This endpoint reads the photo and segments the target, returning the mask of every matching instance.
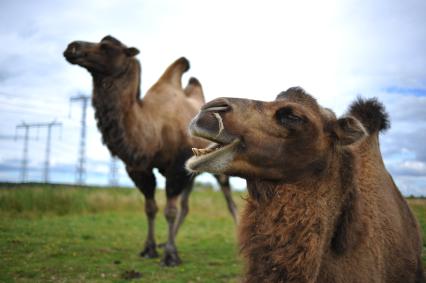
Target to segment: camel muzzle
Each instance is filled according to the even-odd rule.
[[[82,58],[84,58],[86,56],[86,52],[84,51],[85,47],[88,43],[80,41],[77,41],[70,43],[66,49],[63,54],[67,61],[71,63],[75,63],[76,60]]]

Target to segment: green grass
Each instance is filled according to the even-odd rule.
[[[131,282],[238,282],[242,268],[236,245],[235,227],[227,209],[222,194],[213,191],[197,189],[193,192],[190,202],[190,212],[178,236],[177,243],[183,264],[175,268],[166,268],[159,266],[160,259],[145,259],[137,256],[143,246],[146,234],[146,220],[143,207],[143,196],[136,190],[120,189],[80,188],[60,186],[25,185],[10,190],[10,185],[0,185],[0,222],[0,282],[129,282],[122,277],[126,271],[136,271],[141,273],[141,278]],[[426,200],[414,199],[408,201],[418,219],[423,231],[424,242],[426,243]],[[157,243],[165,242],[166,238],[166,223],[161,211],[157,216],[156,231]],[[157,190],[158,207],[164,208],[164,191]],[[244,205],[240,194],[235,193],[234,197],[240,208]],[[426,255],[423,259],[426,265]]]
[[[426,198],[421,198],[423,199],[408,199],[408,202],[414,213],[420,225],[421,231],[422,229],[423,243],[423,252],[422,256],[423,264],[425,267],[425,271],[426,269]]]
[[[137,190],[119,189],[95,189],[29,186],[17,189],[0,189],[0,282],[128,282],[122,278],[124,272],[133,270],[141,273],[142,277],[131,282],[237,282],[241,267],[236,246],[235,226],[227,210],[222,194],[208,190],[194,190],[190,202],[190,212],[178,236],[177,243],[183,264],[175,268],[166,268],[159,266],[160,259],[149,259],[141,258],[137,255],[143,246],[147,229],[143,206],[143,197]],[[158,243],[166,241],[166,224],[161,209],[157,216],[156,234]],[[164,191],[158,190],[157,197],[159,206],[163,209],[165,201]],[[236,193],[235,198],[241,206],[241,196]],[[160,257],[163,251],[159,249]]]

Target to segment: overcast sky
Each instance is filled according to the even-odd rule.
[[[157,79],[168,65],[178,57],[185,56],[191,61],[191,68],[183,80],[195,75],[202,82],[207,100],[222,96],[230,96],[264,100],[272,100],[281,91],[296,85],[301,86],[318,99],[319,103],[334,110],[338,114],[344,113],[349,103],[359,95],[366,97],[379,97],[391,115],[392,128],[380,138],[386,165],[404,194],[426,194],[426,51],[426,0],[334,1],[198,1],[194,0],[108,1],[30,1],[0,1],[0,143],[0,180],[19,180],[19,169],[22,156],[23,141],[11,139],[15,134],[22,136],[24,132],[15,130],[15,126],[22,122],[47,122],[55,119],[63,123],[62,131],[53,131],[51,180],[72,182],[78,152],[80,108],[79,103],[74,103],[70,112],[69,98],[80,93],[91,94],[91,77],[84,69],[68,64],[61,55],[68,43],[74,40],[98,41],[109,33],[130,46],[136,46],[141,52],[139,56],[142,66],[142,92],[146,91]],[[109,152],[102,146],[91,109],[88,114],[88,183],[107,184]],[[30,132],[30,179],[40,182],[45,148],[45,129]],[[121,183],[130,184],[120,165]],[[242,182],[233,181],[238,187]]]

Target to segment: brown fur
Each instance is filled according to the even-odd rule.
[[[135,56],[140,52],[135,48],[126,46],[112,36],[107,36],[98,43],[93,43],[77,41],[70,43],[64,55],[70,63],[79,65],[87,69],[93,77],[93,104],[98,127],[102,134],[102,138],[112,155],[117,156],[126,164],[126,169],[130,177],[146,198],[145,211],[148,217],[148,237],[141,255],[147,257],[158,257],[154,236],[154,219],[158,210],[154,196],[156,184],[153,168],[157,168],[166,178],[167,205],[164,213],[169,225],[169,235],[162,264],[172,266],[180,263],[174,241],[176,234],[188,211],[188,199],[193,183],[193,177],[184,169],[184,163],[191,156],[191,147],[205,145],[205,141],[188,136],[187,125],[204,103],[204,98],[201,85],[197,79],[192,77],[184,90],[181,84],[182,74],[189,69],[189,61],[182,57],[169,66],[160,78],[148,91],[142,100],[140,96],[140,83],[141,67]],[[236,207],[229,193],[228,177],[225,182],[219,180],[231,212],[236,220]],[[177,212],[177,198],[181,195],[181,213]]]
[[[246,179],[249,195],[239,229],[240,249],[246,264],[245,282],[267,282],[366,283],[370,282],[393,283],[415,283],[424,282],[420,255],[422,247],[419,228],[413,215],[384,166],[379,147],[378,134],[389,127],[388,117],[383,106],[375,100],[359,100],[354,103],[345,117],[337,119],[331,111],[318,105],[314,98],[299,88],[292,88],[278,96],[274,103],[230,98],[221,98],[206,104],[191,124],[190,129],[193,134],[221,144],[221,148],[213,154],[191,158],[187,163],[188,168],[198,172],[203,171],[236,175]],[[223,129],[219,131],[216,124],[221,124]]]

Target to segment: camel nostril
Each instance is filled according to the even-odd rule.
[[[232,108],[228,102],[225,98],[218,98],[204,105],[201,109],[203,111],[221,112],[225,112],[231,110]]]
[[[229,110],[230,110],[230,106],[217,106],[213,107],[210,107],[206,109],[202,109],[205,111],[220,112],[225,112]]]
[[[81,50],[83,45],[79,42],[78,41],[70,43],[66,51],[68,54],[73,55],[81,55]]]
[[[198,130],[202,129],[202,131],[205,131],[211,133],[218,133],[220,128],[218,121],[218,120],[214,114],[218,115],[220,114],[209,112],[205,112],[198,116],[198,119],[195,120],[195,125]]]

